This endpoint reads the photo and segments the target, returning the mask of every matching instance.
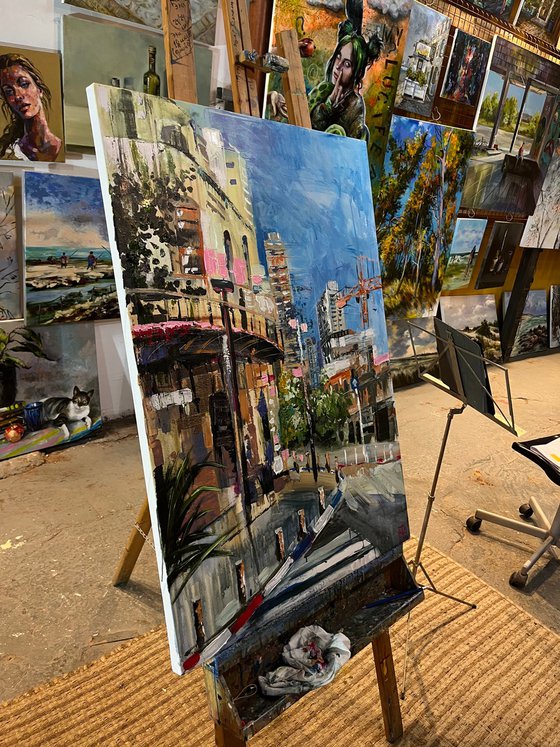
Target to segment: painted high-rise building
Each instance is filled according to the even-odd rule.
[[[277,310],[279,327],[283,338],[284,356],[285,365],[289,367],[296,367],[301,364],[297,333],[290,325],[290,319],[296,319],[296,314],[285,246],[278,232],[270,232],[265,236],[264,245],[266,254],[269,280],[272,294]]]
[[[317,303],[317,314],[319,329],[319,335],[322,355],[324,363],[328,363],[332,362],[333,356],[332,338],[342,333],[345,329],[344,308],[338,308],[336,304],[339,294],[339,288],[336,280],[331,280],[327,282],[325,290]]]

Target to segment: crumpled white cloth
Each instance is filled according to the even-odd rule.
[[[301,694],[330,683],[338,671],[350,658],[350,641],[343,633],[329,634],[319,626],[314,625],[301,628],[290,640],[283,650],[282,656],[288,666],[282,666],[258,678],[261,689],[266,695],[277,696],[288,694]]]

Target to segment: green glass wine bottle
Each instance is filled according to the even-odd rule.
[[[151,45],[148,49],[148,58],[149,66],[143,77],[143,91],[148,94],[155,95],[160,95],[160,78],[155,70],[156,48]]]

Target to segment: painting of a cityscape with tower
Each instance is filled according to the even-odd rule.
[[[114,227],[113,258],[136,401],[145,474],[159,556],[165,570],[162,586],[174,670],[180,673],[213,655],[253,622],[257,610],[293,605],[293,624],[327,601],[338,598],[399,547],[409,534],[392,389],[366,146],[364,142],[108,87],[93,86],[88,90],[106,209]]]

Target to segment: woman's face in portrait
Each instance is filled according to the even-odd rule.
[[[25,120],[31,119],[37,115],[42,109],[42,92],[26,69],[20,65],[15,64],[1,71],[0,72],[0,89],[6,101],[14,113],[21,118]]]
[[[335,58],[332,73],[332,83],[336,85],[337,81],[342,89],[347,89],[352,87],[352,81],[354,66],[353,49],[352,44],[349,42],[341,47]]]

